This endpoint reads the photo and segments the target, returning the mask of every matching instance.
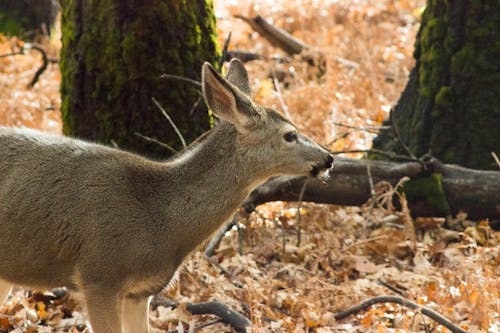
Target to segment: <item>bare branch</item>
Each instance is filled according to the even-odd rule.
[[[375,207],[376,201],[376,195],[374,187],[374,183],[371,171],[371,162],[367,157],[367,153],[365,153],[365,158],[366,170],[368,181],[370,188],[370,194],[371,200],[369,209],[363,225],[362,231],[362,235],[363,239],[365,236],[365,232],[367,227],[370,223],[372,214]]]
[[[377,279],[377,283],[379,283],[379,284],[400,295],[403,297],[408,297],[408,293],[405,291],[391,284],[384,279]]]
[[[217,268],[228,277],[230,282],[235,286],[238,288],[243,288],[243,285],[235,275],[223,267],[211,257],[205,256],[205,257],[209,263],[210,263]]]
[[[297,246],[299,247],[301,243],[301,213],[300,211],[302,203],[303,196],[309,179],[311,177],[307,177],[304,183],[300,192],[299,197],[297,208],[297,233],[298,231],[297,238]]]
[[[405,155],[400,155],[393,152],[388,152],[376,149],[357,149],[353,150],[333,151],[331,153],[335,155],[347,153],[371,153],[376,154],[387,157],[387,158],[395,160],[408,161],[415,162],[419,162],[419,160],[409,157]]]
[[[218,245],[224,236],[226,232],[230,230],[233,226],[234,225],[238,223],[238,213],[234,213],[232,220],[224,227],[220,229],[217,233],[209,242],[204,252],[207,257],[213,256],[212,255],[215,249]]]
[[[392,109],[391,109],[389,114],[391,127],[397,141],[401,146],[407,154],[407,155],[415,160],[417,160],[416,156],[415,156],[401,138],[398,130],[394,120],[394,113]]]
[[[158,140],[154,138],[148,137],[136,132],[133,134],[149,142],[151,142],[159,145],[169,150],[175,154],[179,152],[178,151],[169,145]]]
[[[39,67],[30,83],[28,85],[29,89],[35,85],[39,78],[46,69],[48,66],[48,58],[46,53],[44,49],[39,45],[38,44],[26,43],[23,47],[26,49],[32,49],[38,51],[42,56],[42,65]]]
[[[204,328],[217,324],[223,322],[221,319],[216,319],[218,320],[214,320],[201,325],[199,325],[194,328],[194,332],[197,332]],[[166,333],[179,333],[179,330],[171,330]]]
[[[173,121],[164,109],[156,99],[153,96],[152,99],[155,104],[166,118],[169,122],[173,128],[180,140],[185,150],[186,147],[187,149],[187,145],[184,139],[184,138],[177,127]]]
[[[367,309],[371,306],[375,304],[382,303],[396,303],[417,311],[425,315],[434,320],[440,324],[444,326],[454,333],[467,333],[467,332],[454,324],[449,320],[440,314],[426,307],[418,305],[412,301],[402,297],[398,296],[378,296],[369,299],[359,304],[339,312],[335,314],[335,319],[340,320],[344,319],[351,315],[355,314],[359,312]]]
[[[292,120],[290,113],[288,111],[288,107],[285,102],[281,93],[279,83],[273,71],[272,76],[273,74],[273,83],[276,90],[278,99],[282,108],[284,113],[288,119]]]
[[[491,152],[491,156],[492,155],[494,159],[497,164],[497,165],[500,169],[500,161],[498,157],[495,152]]]
[[[380,130],[389,129],[389,127],[388,126],[384,126],[366,127],[360,127],[342,124],[343,123],[334,122],[332,123],[336,126],[343,127],[359,131],[363,131],[368,132],[374,134],[378,134]]]
[[[218,64],[218,68],[219,74],[222,70],[222,67],[224,63],[224,61],[226,61],[228,57],[228,48],[230,43],[231,35],[232,37],[232,32],[229,32],[229,33],[226,39],[225,40],[221,57]]]
[[[161,78],[174,79],[181,81],[187,82],[197,86],[197,87],[201,87],[201,83],[195,80],[181,76],[170,74],[163,74],[159,77]]]

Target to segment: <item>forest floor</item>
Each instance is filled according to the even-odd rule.
[[[153,332],[192,332],[204,325],[203,332],[233,332],[232,328],[210,315],[191,315],[186,309],[186,302],[220,301],[250,318],[255,332],[444,332],[448,330],[421,313],[392,303],[377,304],[337,322],[333,316],[339,311],[377,295],[400,295],[437,312],[469,332],[500,332],[500,233],[491,230],[486,221],[468,221],[466,214],[445,218],[412,218],[408,209],[396,209],[389,203],[396,192],[388,186],[381,186],[375,205],[370,202],[360,208],[302,203],[300,210],[300,224],[297,203],[274,202],[260,206],[251,214],[240,213],[238,223],[243,237],[241,241],[237,229],[229,231],[209,261],[202,253],[195,253],[180,271],[180,278],[166,295],[180,304],[176,309],[160,306],[153,310],[150,317]],[[287,114],[301,130],[334,151],[370,148],[374,130],[385,119],[404,88],[412,63],[413,46],[425,1],[397,0],[296,1],[278,0],[224,1],[215,1],[220,43],[232,32],[230,49],[256,52],[267,58],[247,63],[254,98],[259,102]],[[57,62],[51,62],[34,87],[27,88],[41,62],[41,55],[35,50],[27,50],[24,55],[0,57],[0,125],[23,126],[61,133],[59,84],[60,76]],[[55,298],[50,294],[16,288],[10,298],[0,309],[0,332],[88,332],[80,306],[67,297]],[[248,17],[259,15],[314,47],[308,54],[316,63],[311,66],[298,55],[284,62],[275,60],[275,55],[284,55],[233,14]],[[0,36],[0,55],[18,51],[23,42],[19,39]],[[50,59],[57,59],[61,43],[56,35],[50,40],[44,37],[40,40]],[[302,239],[298,245],[298,229]]]

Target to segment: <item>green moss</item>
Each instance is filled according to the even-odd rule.
[[[449,214],[450,210],[442,185],[442,175],[438,173],[432,173],[434,174],[414,179],[405,183],[402,189],[409,201],[414,202],[422,202],[431,207],[435,210],[435,213],[444,214]]]
[[[7,35],[19,36],[22,32],[23,28],[19,21],[15,19],[10,17],[6,14],[2,13],[0,13],[0,32],[1,32]]]
[[[466,78],[475,75],[475,68],[474,63],[476,62],[476,58],[478,54],[474,49],[474,45],[466,45],[460,50],[452,56],[451,61],[451,74],[457,77]]]
[[[453,102],[453,100],[455,97],[453,93],[453,88],[449,86],[442,86],[439,91],[436,95],[435,97],[435,101],[436,105],[443,106],[443,107],[450,106]]]
[[[446,73],[447,62],[446,59],[447,50],[446,46],[447,42],[447,27],[448,19],[446,15],[437,15],[438,13],[445,12],[446,7],[442,1],[437,0],[429,3],[428,7],[424,13],[423,21],[419,39],[416,46],[419,50],[418,54],[419,66],[419,92],[422,96],[433,99],[435,95],[443,84],[442,80]]]

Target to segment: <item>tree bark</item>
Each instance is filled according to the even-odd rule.
[[[61,63],[62,81],[61,85],[63,129],[65,134],[103,143],[116,143],[119,147],[149,155],[156,158],[163,158],[172,153],[163,147],[133,134],[136,133],[159,140],[179,150],[182,148],[181,142],[170,124],[154,104],[151,99],[156,98],[189,143],[210,128],[209,115],[202,102],[195,112],[191,110],[200,96],[199,88],[183,81],[159,78],[166,73],[199,80],[201,66],[204,61],[215,63],[219,55],[216,38],[215,19],[211,0],[198,0],[183,2],[172,0],[131,1],[108,0],[98,1],[62,0],[62,21],[63,47],[61,53]]]
[[[303,196],[304,201],[345,205],[363,205],[370,197],[370,186],[365,163],[370,163],[371,171],[374,183],[381,181],[387,181],[394,186],[402,178],[406,176],[412,179],[402,189],[406,194],[412,214],[420,216],[444,216],[462,211],[467,212],[470,218],[500,218],[500,171],[480,171],[449,164],[442,164],[436,160],[431,160],[427,165],[427,170],[418,162],[397,163],[393,162],[348,159],[336,158],[335,167],[331,181],[326,185],[317,180],[309,180]],[[254,190],[246,200],[243,206],[249,210],[261,203],[272,201],[297,201],[306,177],[296,177],[285,176],[274,178]],[[423,181],[427,184],[423,192],[411,183],[419,185]],[[429,179],[435,181],[435,185],[429,186]],[[434,195],[428,195],[429,191]]]
[[[500,113],[500,48],[498,41],[500,37],[500,1],[460,1],[428,0],[416,41],[414,56],[416,63],[410,75],[409,81],[396,106],[393,113],[394,126],[399,130],[401,139],[417,157],[430,152],[445,163],[453,163],[477,169],[493,169],[497,168],[490,152],[500,153],[500,132],[498,124]],[[392,138],[389,131],[384,131],[373,141],[374,148],[402,153],[400,146]]]

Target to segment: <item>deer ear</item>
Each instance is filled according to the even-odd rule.
[[[215,71],[215,70],[209,63],[205,62],[202,68],[202,90],[203,96],[207,105],[217,117],[221,118],[233,124],[242,132],[249,130],[252,126],[256,124],[260,116],[256,109],[255,105],[248,95],[245,94]]]
[[[238,58],[233,58],[230,63],[226,77],[227,80],[240,89],[240,91],[244,93],[249,96],[251,95],[251,90],[250,90],[248,74],[242,62]]]

